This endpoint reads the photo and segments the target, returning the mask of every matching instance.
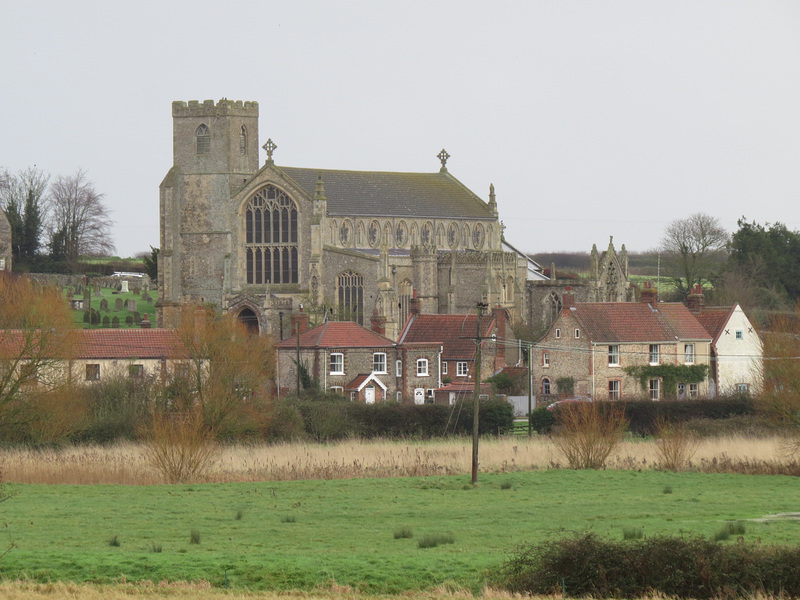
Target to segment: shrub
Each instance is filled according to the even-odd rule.
[[[193,528],[190,532],[190,544],[200,544],[201,540],[201,536],[199,531]]]
[[[570,597],[623,598],[651,597],[655,594],[669,597],[705,599],[727,597],[746,597],[757,593],[782,597],[797,597],[800,592],[800,571],[796,567],[800,554],[800,547],[764,546],[757,544],[724,544],[700,538],[655,537],[647,539],[615,541],[604,540],[593,534],[571,536],[537,545],[524,545],[492,575],[495,584],[515,593],[530,594],[561,594],[563,584],[565,593]]]
[[[394,531],[393,535],[394,539],[409,539],[413,537],[413,533],[411,527],[402,527]]]
[[[296,523],[297,520],[295,515],[285,515],[281,517],[281,523]]]
[[[163,548],[162,544],[152,543],[150,546],[150,552],[155,553],[161,553]]]
[[[621,442],[627,424],[624,414],[624,404],[609,402],[580,402],[560,405],[556,411],[556,426],[553,440],[556,447],[566,459],[572,469],[599,469],[603,467],[608,457],[616,446]]]
[[[430,534],[423,537],[418,540],[418,547],[422,549],[437,547],[438,545],[449,544],[454,544],[454,537],[450,534]]]
[[[712,399],[694,400],[679,400],[654,402],[649,400],[635,401],[627,401],[625,408],[625,413],[629,423],[630,431],[638,435],[647,436],[655,434],[657,429],[656,424],[659,418],[664,419],[672,423],[680,423],[697,419],[726,419],[738,416],[755,414],[755,409],[752,402],[748,397],[739,396]]]
[[[698,438],[688,431],[683,423],[675,424],[670,423],[661,417],[656,422],[656,432],[657,441],[655,452],[660,467],[669,471],[679,471],[685,468],[698,449],[700,443]]]
[[[531,426],[538,434],[546,434],[551,432],[552,428],[555,424],[555,416],[554,412],[544,407],[533,410],[530,415],[530,420]]]
[[[628,527],[623,529],[623,540],[641,539],[644,537],[643,528],[639,527]]]
[[[220,451],[214,432],[204,425],[202,416],[196,411],[186,414],[169,414],[158,411],[153,416],[151,425],[145,433],[145,457],[149,464],[159,472],[168,483],[182,483],[202,478],[217,461]]]
[[[121,546],[121,542],[119,540],[117,535],[114,535],[107,541],[108,545],[112,547],[117,547]]]

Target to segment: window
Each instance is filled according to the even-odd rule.
[[[330,353],[330,374],[344,374],[344,367],[343,363],[344,355],[341,353]]]
[[[547,377],[542,380],[542,394],[547,395],[551,394],[551,386],[550,381]]]
[[[386,353],[373,353],[373,372],[382,374],[387,372]]]
[[[735,339],[738,340],[743,340],[743,330],[736,330],[735,335]]]
[[[339,275],[337,279],[338,297],[338,303],[340,319],[353,321],[362,325],[364,322],[364,297],[363,276],[350,270]]]
[[[446,361],[444,362],[442,362],[442,373],[443,375],[447,375],[448,371],[448,366]]]
[[[650,365],[659,365],[659,344],[649,344],[649,361]]]
[[[402,392],[398,390],[396,393],[396,401],[398,402],[402,402]]]
[[[355,391],[351,391],[350,394],[350,399],[351,401],[355,401],[357,397],[357,392]]]
[[[201,124],[196,131],[196,154],[210,154],[210,147],[211,137],[209,128],[205,124]]]
[[[677,394],[679,399],[685,398],[686,392],[686,384],[684,383],[678,383],[677,386]]]
[[[609,400],[620,400],[620,380],[609,380],[608,385]]]
[[[416,360],[416,368],[417,376],[429,376],[428,369],[428,360],[423,358]]]
[[[649,398],[652,400],[659,400],[660,396],[660,379],[650,379],[649,382]]]
[[[736,389],[738,393],[747,394],[749,390],[749,385],[746,383],[740,383],[736,385]]]
[[[138,378],[139,377],[143,377],[144,373],[144,368],[142,364],[130,364],[129,367],[129,373],[130,377]]]
[[[190,369],[189,364],[185,363],[177,363],[174,368],[174,376],[179,379],[184,379],[184,380],[188,378],[190,374]]]
[[[689,397],[692,398],[697,398],[699,394],[699,385],[696,383],[691,383],[689,386]]]
[[[240,155],[247,155],[247,133],[246,128],[243,124],[240,130],[239,141],[239,145]]]
[[[579,339],[580,337],[580,330],[576,328],[574,331],[574,335],[575,339]]]
[[[542,355],[542,366],[545,367],[549,367],[550,365],[549,352],[543,352]]]
[[[555,337],[556,339],[560,339],[561,335],[561,331],[560,328],[556,328],[555,331]]]
[[[620,366],[620,349],[619,345],[608,345],[608,366]]]
[[[695,348],[694,344],[685,344],[684,362],[687,364],[693,364],[695,361]]]
[[[294,202],[283,191],[272,185],[267,185],[256,192],[249,200],[245,214],[245,266],[248,284],[285,284],[298,282],[298,210]]]
[[[396,365],[396,377],[402,377],[402,360],[396,360],[395,367]]]
[[[457,362],[457,376],[461,377],[465,377],[468,376],[468,364],[469,363],[461,361]]]
[[[341,386],[330,386],[330,391],[337,394],[343,394],[343,387]]]
[[[86,381],[95,381],[100,380],[100,364],[86,364],[85,369],[85,377]]]

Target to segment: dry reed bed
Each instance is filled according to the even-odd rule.
[[[471,440],[466,437],[446,440],[413,442],[349,440],[330,444],[290,443],[275,445],[235,445],[222,447],[219,459],[206,478],[207,482],[238,482],[381,477],[436,476],[468,473],[471,465]],[[122,443],[110,446],[76,446],[57,449],[0,449],[0,463],[6,481],[20,483],[71,484],[114,484],[145,485],[162,483],[161,477],[145,460],[143,446],[132,443]],[[800,475],[800,465],[784,452],[784,438],[723,437],[706,439],[700,445],[692,461],[692,468],[707,471],[779,473]],[[487,438],[480,441],[480,469],[484,472],[507,472],[561,467],[564,463],[548,437],[531,438]],[[655,449],[653,440],[624,441],[609,458],[607,469],[640,469],[654,467]]]

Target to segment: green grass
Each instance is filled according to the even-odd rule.
[[[123,300],[123,305],[129,298],[137,301],[137,310],[142,318],[147,314],[150,321],[155,324],[155,305],[157,298],[157,290],[151,289],[148,293],[151,298],[150,302],[142,301],[141,294],[137,295],[132,292],[114,294],[115,289],[109,288],[101,288],[102,297],[92,295],[91,302],[91,307],[99,311],[101,302],[104,297],[108,303],[108,310],[100,312],[101,323],[92,328],[102,328],[102,320],[106,315],[111,321],[115,315],[119,318],[121,328],[140,327],[136,325],[126,325],[126,317],[134,315],[126,309],[115,310],[116,301],[117,297]],[[83,320],[84,311],[77,310],[73,312],[73,321],[81,328],[87,327]],[[83,300],[83,293],[73,298]]]
[[[166,486],[77,486],[11,485],[20,494],[0,506],[0,551],[16,545],[0,562],[1,577],[96,582],[147,580],[205,580],[222,587],[226,570],[229,585],[257,589],[309,589],[332,582],[375,593],[394,593],[452,583],[479,590],[487,570],[497,566],[521,542],[540,542],[571,531],[590,531],[617,540],[628,530],[641,528],[649,535],[700,535],[710,539],[729,523],[747,522],[745,540],[761,539],[762,543],[800,543],[800,529],[796,520],[754,521],[769,514],[800,512],[796,478],[777,476],[716,475],[659,472],[551,470],[479,476],[479,486],[469,486],[469,476],[425,478],[279,482]],[[417,540],[446,532],[454,541],[421,550]],[[231,506],[241,507],[248,517],[241,520],[231,518]],[[396,539],[392,533],[406,527],[415,537]],[[191,544],[191,530],[202,532],[202,544]],[[281,521],[286,514],[298,517],[290,526]],[[112,535],[123,541],[119,547],[108,546]],[[501,489],[506,480],[514,483],[512,489]],[[665,496],[663,489],[669,485],[674,492]]]

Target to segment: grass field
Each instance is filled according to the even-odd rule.
[[[3,578],[104,583],[123,581],[207,581],[216,587],[227,585],[250,589],[308,589],[341,585],[372,593],[397,593],[446,585],[481,590],[485,575],[521,542],[536,542],[570,531],[594,531],[620,540],[624,529],[642,529],[645,535],[664,534],[714,536],[729,520],[746,522],[744,539],[766,543],[800,543],[800,520],[774,516],[800,512],[797,480],[789,477],[635,471],[583,471],[551,470],[481,475],[478,487],[471,486],[467,475],[437,477],[333,480],[166,486],[124,486],[12,485],[19,495],[1,505],[0,544],[15,547],[0,560]],[[420,549],[419,540],[432,534],[452,538],[452,543]],[[412,537],[394,538],[403,529],[411,531]]]

